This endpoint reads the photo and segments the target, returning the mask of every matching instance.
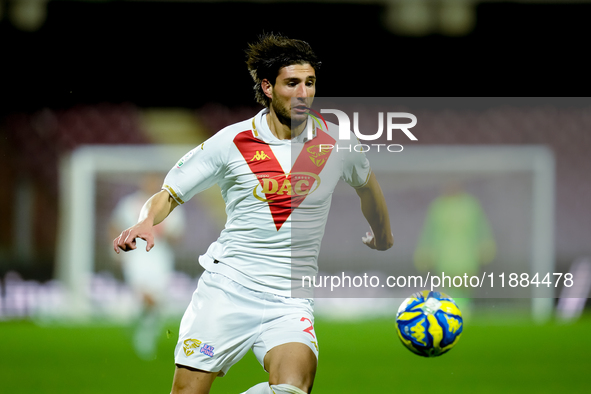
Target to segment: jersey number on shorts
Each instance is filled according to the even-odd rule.
[[[312,332],[314,329],[312,323],[309,318],[303,317],[299,320],[301,321],[305,321],[307,320],[310,324],[311,325],[307,328],[302,331],[309,333],[314,339],[315,337],[315,336]]]

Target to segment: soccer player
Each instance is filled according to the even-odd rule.
[[[294,272],[316,273],[318,254],[333,191],[340,177],[354,187],[361,200],[361,209],[372,230],[361,239],[370,249],[387,250],[393,243],[387,207],[380,187],[364,154],[330,149],[338,135],[338,127],[331,123],[314,130],[308,140],[309,109],[316,91],[316,72],[321,65],[308,43],[268,33],[247,49],[247,65],[255,84],[255,97],[265,108],[252,118],[227,127],[185,155],[166,176],[162,190],[146,201],[137,224],[123,232],[112,244],[116,252],[136,249],[135,238],[147,240],[147,251],[154,246],[152,227],[163,220],[177,206],[216,183],[220,186],[228,217],[225,228],[219,237],[198,260],[205,270],[181,322],[175,354],[176,365],[172,393],[208,393],[215,378],[223,375],[251,349],[269,375],[269,380],[246,390],[247,394],[310,393],[315,378],[319,344],[314,330],[313,302],[312,298],[295,296],[298,279]]]
[[[141,303],[141,310],[136,322],[133,337],[133,345],[137,355],[144,360],[153,360],[156,356],[158,336],[160,330],[163,310],[166,300],[167,289],[174,270],[174,251],[173,244],[177,243],[183,234],[185,222],[179,211],[168,217],[167,221],[156,226],[152,232],[158,239],[158,248],[149,253],[144,250],[118,256],[124,278],[127,283]],[[112,236],[117,235],[121,229],[134,225],[145,202],[161,185],[161,178],[156,174],[149,174],[141,180],[139,190],[122,198],[114,209],[111,221],[111,230]]]

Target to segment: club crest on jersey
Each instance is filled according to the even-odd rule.
[[[259,151],[256,151],[255,155],[253,157],[250,161],[258,161],[267,159],[271,159],[270,158],[263,150]]]
[[[184,344],[183,349],[187,357],[191,355],[195,352],[195,350],[199,348],[202,342],[199,340],[189,338],[191,339],[187,339],[182,343]]]
[[[321,145],[314,145],[307,148],[306,151],[310,154],[309,158],[311,159],[312,163],[318,167],[322,166],[326,161],[326,158],[322,158],[321,156],[324,156],[330,153],[330,149],[326,148]]]

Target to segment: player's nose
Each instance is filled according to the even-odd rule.
[[[296,94],[298,98],[305,98],[309,97],[309,92],[306,86],[302,83],[303,84],[299,84],[296,90]]]

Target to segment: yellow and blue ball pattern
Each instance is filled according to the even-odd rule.
[[[404,346],[416,354],[425,357],[434,357],[444,354],[456,345],[463,331],[463,321],[460,310],[452,298],[443,293],[426,290],[414,294],[403,302],[398,311],[396,321],[398,335]]]

